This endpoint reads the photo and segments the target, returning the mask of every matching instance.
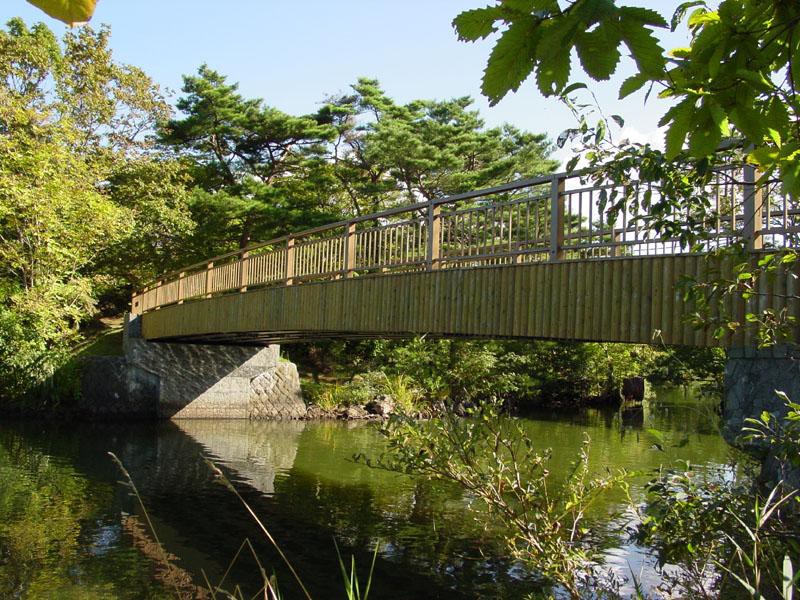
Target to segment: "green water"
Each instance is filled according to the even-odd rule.
[[[124,462],[139,489],[158,536],[179,567],[197,583],[220,578],[245,538],[251,539],[261,560],[277,575],[286,598],[299,598],[298,590],[235,496],[216,482],[200,455],[208,455],[226,472],[281,545],[315,598],[343,597],[334,539],[345,557],[353,554],[364,571],[379,543],[372,598],[515,598],[536,587],[533,578],[505,555],[491,531],[481,526],[467,509],[468,500],[455,486],[429,483],[354,463],[355,452],[376,456],[383,450],[381,438],[370,425],[347,423],[252,423],[244,421],[181,421],[176,423],[67,425],[28,422],[0,424],[0,598],[174,598],[174,590],[125,521],[125,515],[144,516],[106,453],[113,450]],[[680,459],[714,467],[728,463],[731,451],[718,434],[713,403],[685,390],[661,390],[638,414],[590,410],[541,414],[523,420],[526,428],[542,448],[553,448],[552,470],[563,472],[574,458],[586,432],[592,439],[590,458],[595,469],[623,467],[646,472]],[[608,522],[604,538],[609,565],[623,572],[629,564],[654,584],[649,550],[632,544],[619,521]],[[234,562],[227,581],[255,594],[260,578],[255,560],[247,554]],[[655,450],[650,428],[662,431],[665,451]],[[611,497],[602,509],[609,513],[623,504],[622,497]],[[634,480],[633,495],[640,498],[644,475]]]

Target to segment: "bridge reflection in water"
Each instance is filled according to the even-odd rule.
[[[251,246],[163,276],[132,298],[132,313],[142,314],[142,335],[149,340],[260,345],[268,343],[325,338],[393,337],[410,335],[537,338],[649,343],[655,335],[666,344],[748,346],[756,344],[746,331],[716,339],[711,331],[695,331],[685,320],[696,309],[676,286],[684,278],[736,277],[734,259],[709,259],[709,252],[742,241],[754,263],[769,248],[796,247],[800,221],[796,200],[781,194],[776,186],[757,187],[753,168],[731,166],[716,172],[710,185],[696,193],[706,195],[710,206],[700,225],[706,233],[699,247],[691,248],[674,239],[656,237],[643,225],[641,203],[646,193],[656,200],[658,191],[633,183],[628,186],[636,200],[620,213],[610,213],[608,197],[623,190],[606,185],[589,185],[577,175],[557,174],[399,208],[328,225]],[[763,280],[749,301],[732,301],[720,308],[742,323],[746,313],[772,308],[800,317],[794,272],[786,268]],[[684,223],[685,215],[674,214],[674,224]]]
[[[266,494],[271,495],[275,494],[275,478],[277,473],[290,471],[294,463],[297,453],[299,438],[306,425],[306,421],[253,421],[231,420],[183,419],[174,422],[181,431],[203,447],[210,458],[219,460],[227,467],[233,470],[239,480]]]

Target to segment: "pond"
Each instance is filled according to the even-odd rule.
[[[467,508],[469,500],[453,485],[426,482],[353,462],[355,453],[379,456],[383,439],[370,424],[331,422],[184,421],[144,424],[64,424],[40,422],[0,423],[0,598],[162,598],[200,595],[193,585],[219,581],[231,565],[223,586],[231,590],[238,584],[249,598],[259,589],[260,569],[248,548],[233,560],[245,540],[249,539],[268,573],[275,572],[285,599],[301,597],[299,589],[236,496],[217,482],[201,456],[208,456],[225,473],[278,542],[314,598],[344,597],[336,546],[348,564],[352,555],[363,578],[378,546],[371,596],[375,598],[518,598],[537,587],[534,577],[505,555],[492,529],[483,526]],[[535,414],[524,419],[525,428],[541,448],[553,448],[552,469],[564,473],[574,459],[586,432],[591,437],[590,460],[594,469],[623,468],[644,472],[633,480],[632,496],[641,500],[647,473],[680,459],[708,467],[727,466],[732,452],[717,432],[716,401],[689,389],[662,389],[638,411],[581,410]],[[608,520],[604,541],[610,565],[623,574],[631,569],[651,585],[655,580],[649,551],[631,542],[619,521]],[[147,509],[144,514],[108,454],[112,450],[127,467]],[[163,565],[145,523],[149,517],[160,541],[175,558],[173,568]],[[624,498],[611,496],[602,509],[610,514],[624,505]]]

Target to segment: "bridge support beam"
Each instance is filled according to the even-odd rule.
[[[786,416],[786,408],[783,402],[776,394],[776,390],[784,392],[794,402],[800,401],[800,350],[784,345],[760,350],[742,347],[729,349],[725,375],[725,396],[723,408],[723,435],[728,442],[762,458],[761,478],[768,486],[782,480],[792,487],[800,489],[800,470],[783,463],[766,448],[756,444],[744,442],[741,438],[741,430],[746,418],[758,418],[764,410],[781,419]]]
[[[178,344],[149,342],[141,337],[141,316],[128,316],[125,323],[124,340],[124,358],[110,358],[89,363],[83,373],[82,394],[83,412],[96,417],[128,417],[174,419],[188,418],[291,419],[305,416],[306,408],[301,395],[297,370],[295,364],[279,359],[279,345],[260,347],[195,344]]]

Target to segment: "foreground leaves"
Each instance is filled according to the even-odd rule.
[[[732,135],[744,137],[749,160],[766,175],[779,177],[788,193],[800,193],[800,123],[798,117],[797,73],[800,69],[800,3],[777,0],[724,0],[715,11],[700,0],[680,4],[668,25],[664,16],[651,9],[622,5],[610,0],[580,0],[560,4],[551,0],[498,0],[493,5],[464,12],[452,21],[461,41],[476,41],[500,32],[485,69],[482,90],[492,105],[500,101],[506,94],[517,89],[534,72],[540,93],[564,99],[570,87],[570,54],[574,48],[584,72],[594,81],[605,81],[618,70],[625,49],[635,64],[636,73],[624,81],[619,90],[621,99],[643,88],[656,89],[660,98],[678,101],[664,113],[659,125],[666,127],[666,156],[670,161],[684,154],[694,159],[703,159],[715,153],[722,139]],[[689,47],[664,51],[655,33],[670,26],[673,31],[684,23],[691,37]]]
[[[70,25],[87,22],[91,19],[96,6],[97,0],[28,0],[29,3],[40,9],[50,16]]]

